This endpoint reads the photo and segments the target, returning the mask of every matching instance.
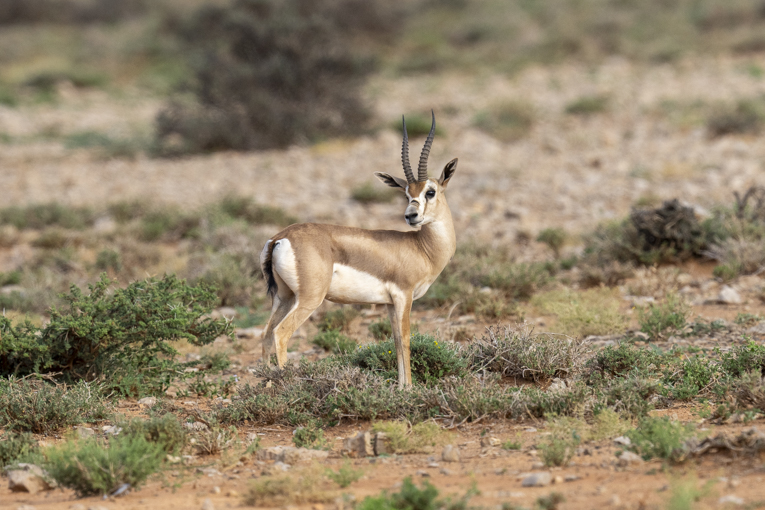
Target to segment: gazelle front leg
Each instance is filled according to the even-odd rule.
[[[388,311],[395,343],[398,366],[398,380],[400,389],[411,386],[412,382],[410,363],[410,316],[412,301],[412,296],[409,294],[400,296],[393,296],[393,304],[387,307]]]

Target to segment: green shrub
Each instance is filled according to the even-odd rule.
[[[446,377],[464,375],[467,367],[467,361],[460,357],[456,346],[448,342],[440,342],[432,336],[416,333],[411,336],[410,346],[412,379],[422,383],[433,384]],[[394,340],[390,339],[386,341],[368,344],[351,353],[350,361],[354,365],[366,370],[378,373],[386,378],[397,379],[398,365]]]
[[[102,394],[101,389],[82,381],[70,387],[56,386],[36,380],[12,378],[8,380],[0,379],[0,427],[10,430],[27,431],[39,434],[54,432],[83,422],[88,423],[107,419],[111,414],[112,406]]]
[[[540,446],[541,453],[541,457],[546,466],[567,466],[575,452],[576,448],[582,439],[575,432],[569,436],[557,437],[551,437]]]
[[[638,321],[640,325],[640,330],[648,335],[653,341],[675,333],[679,331],[685,327],[687,323],[687,318],[690,312],[690,308],[681,297],[673,293],[668,293],[662,303],[651,303],[642,308],[638,308]]]
[[[665,371],[663,382],[668,385],[667,390],[669,395],[674,398],[680,400],[690,400],[697,396],[703,391],[709,389],[711,385],[716,379],[719,372],[717,364],[709,360],[707,356],[697,356],[699,355],[683,359],[679,367],[675,366],[671,366]]]
[[[124,430],[120,433],[125,436],[143,437],[146,441],[159,445],[164,452],[171,454],[177,454],[181,452],[187,443],[187,437],[186,430],[178,419],[176,415],[171,413],[167,413],[160,417],[156,416],[151,417],[145,420],[141,419],[135,419],[123,424],[118,424]]]
[[[536,240],[545,244],[552,250],[556,259],[560,257],[560,250],[563,246],[566,240],[566,232],[561,228],[546,228],[539,233]]]
[[[14,432],[9,432],[0,436],[0,466],[6,466],[18,462],[22,462],[29,457],[37,455],[38,449],[38,445],[32,434],[27,432],[18,433]]]
[[[95,131],[81,131],[69,135],[65,137],[64,142],[65,147],[72,149],[87,148],[97,150],[100,155],[105,158],[124,158],[133,159],[140,153],[146,144],[137,138],[116,138],[101,132]]]
[[[327,351],[338,354],[350,353],[358,347],[358,343],[353,339],[342,334],[338,330],[330,329],[331,330],[321,331],[316,335],[312,341],[313,344]]]
[[[284,227],[298,222],[297,218],[293,217],[280,208],[256,203],[252,198],[230,195],[223,198],[218,205],[221,211],[228,216],[235,219],[241,219],[252,225],[274,225]]]
[[[684,441],[690,437],[695,427],[691,424],[683,424],[665,417],[646,417],[639,421],[637,428],[627,432],[627,436],[632,440],[632,449],[646,460],[656,457],[669,460],[677,459]]]
[[[17,270],[16,271],[4,272],[6,273],[0,272],[0,287],[8,285],[17,285],[21,282],[22,276],[22,272]]]
[[[540,510],[557,510],[561,503],[565,502],[565,496],[559,492],[554,491],[549,494],[545,496],[541,496],[537,498],[536,502],[537,506]]]
[[[534,113],[532,108],[528,105],[515,102],[506,102],[497,105],[493,105],[490,109],[479,112],[473,119],[473,123],[476,127],[501,141],[508,142],[512,142],[521,139],[529,134],[534,123]]]
[[[380,189],[370,182],[367,182],[360,186],[353,188],[351,192],[351,198],[356,201],[363,204],[382,203],[388,203],[394,200],[398,195],[398,191],[388,188]]]
[[[347,331],[348,328],[352,320],[356,318],[359,314],[358,310],[350,306],[343,306],[343,307],[325,312],[320,320],[317,324],[318,329],[321,331],[328,331],[332,330],[343,331]]]
[[[96,259],[95,266],[98,270],[105,271],[111,270],[118,273],[122,268],[122,265],[120,253],[115,250],[107,249],[99,252]]]
[[[232,326],[224,320],[215,320],[205,317],[216,303],[215,295],[203,286],[192,287],[172,276],[135,282],[122,289],[112,289],[110,280],[104,275],[99,282],[89,286],[90,293],[86,295],[74,285],[64,299],[66,305],[63,310],[50,310],[50,322],[41,330],[26,322],[13,326],[7,318],[0,316],[0,374],[4,375],[43,372],[61,373],[66,380],[92,380],[103,374],[109,374],[108,382],[120,393],[130,395],[161,393],[182,374],[186,365],[175,361],[176,351],[171,343],[183,339],[195,345],[207,345],[220,335],[231,334]]]
[[[313,449],[325,449],[328,447],[327,440],[324,436],[324,431],[314,421],[304,426],[298,427],[293,434],[293,442],[296,447],[301,447]]]
[[[392,329],[390,321],[387,317],[374,322],[369,325],[368,329],[370,333],[376,340],[380,341],[388,339],[392,336]]]
[[[707,128],[708,132],[711,137],[716,137],[733,134],[756,134],[760,132],[765,121],[765,105],[762,101],[742,100],[733,105],[728,105],[720,106],[711,113],[707,120]]]
[[[349,461],[345,461],[338,471],[327,470],[327,477],[336,483],[342,488],[346,488],[356,481],[363,477],[364,473],[362,470],[354,469]]]
[[[94,213],[88,208],[69,207],[56,203],[36,204],[24,207],[14,206],[0,209],[0,224],[10,224],[19,229],[42,229],[46,227],[56,226],[69,229],[82,229],[92,226],[95,219]]]
[[[555,315],[557,320],[558,331],[571,336],[584,337],[591,335],[601,335],[618,334],[624,332],[628,324],[628,320],[620,311],[620,294],[618,290],[599,287],[578,292],[567,289],[556,290],[538,294],[532,298],[531,303],[545,313]]]
[[[659,351],[637,347],[626,342],[620,342],[615,345],[609,345],[597,351],[587,365],[590,370],[613,377],[620,377],[632,372],[641,373],[645,371],[657,372],[665,361],[664,357]]]
[[[765,346],[759,345],[749,338],[746,344],[732,347],[731,350],[720,355],[720,368],[723,373],[730,377],[739,377],[749,372],[761,372],[765,371]]]
[[[89,439],[78,441],[70,441],[60,446],[49,448],[46,452],[47,460],[45,467],[51,477],[64,487],[72,489],[80,496],[107,495],[125,483],[136,489],[142,485],[148,477],[160,470],[166,454],[161,444],[148,441],[141,435],[134,436],[118,436],[110,440],[108,447],[102,442],[96,439]]]
[[[390,448],[395,454],[408,454],[428,451],[438,444],[442,444],[451,438],[451,434],[446,431],[439,425],[431,421],[419,423],[411,425],[403,421],[383,421],[372,423],[372,431],[384,433],[389,442]]]
[[[593,95],[591,96],[583,96],[567,104],[565,108],[565,113],[575,115],[588,115],[605,112],[609,106],[609,97],[605,95]]]

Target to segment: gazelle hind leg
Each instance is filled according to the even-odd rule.
[[[276,351],[274,333],[274,327],[279,324],[294,306],[295,297],[294,294],[292,296],[283,298],[275,294],[271,315],[267,323],[262,336],[262,343],[263,361],[266,365],[270,365],[270,359],[271,353]]]
[[[310,316],[321,304],[325,298],[322,294],[320,298],[312,299],[305,299],[301,301],[300,297],[296,295],[296,300],[294,305],[284,318],[273,328],[273,334],[279,368],[283,366],[287,359],[287,350],[289,341],[294,333]]]

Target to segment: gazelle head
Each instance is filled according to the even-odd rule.
[[[434,113],[432,111],[432,125],[421,153],[418,168],[418,174],[416,180],[409,162],[408,138],[405,121],[402,115],[403,131],[402,162],[406,180],[380,172],[374,173],[380,180],[389,186],[402,189],[406,194],[408,201],[408,205],[405,211],[405,221],[411,226],[421,226],[435,221],[441,214],[448,213],[448,208],[444,192],[451,177],[456,169],[458,161],[457,157],[446,164],[439,179],[428,178],[427,165],[428,159],[436,128]]]

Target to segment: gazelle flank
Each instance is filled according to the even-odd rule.
[[[435,118],[433,113],[432,126],[421,154],[416,179],[409,162],[407,130],[403,121],[402,161],[406,180],[383,173],[374,174],[389,186],[401,189],[409,200],[404,214],[407,224],[418,229],[414,231],[370,230],[334,225],[308,223],[291,225],[267,241],[260,257],[261,267],[273,301],[272,312],[263,335],[263,360],[269,364],[271,352],[275,351],[278,365],[282,368],[287,358],[287,344],[293,333],[325,300],[346,304],[386,304],[396,346],[399,387],[411,385],[410,354],[410,314],[413,300],[422,297],[450,260],[456,250],[456,238],[450,210],[444,193],[457,165],[457,158],[447,163],[438,179],[428,178],[427,162],[435,131]]]

